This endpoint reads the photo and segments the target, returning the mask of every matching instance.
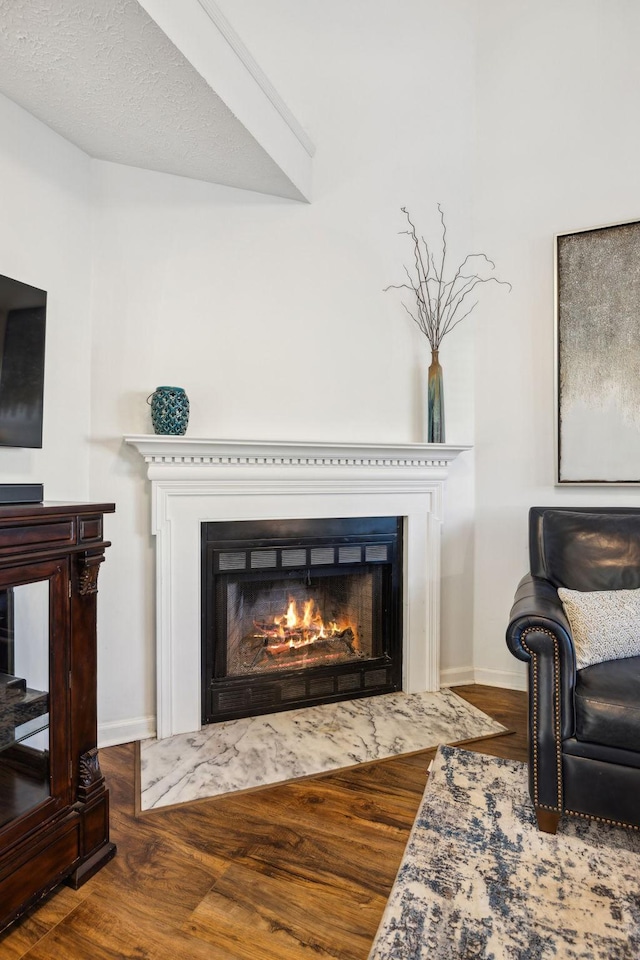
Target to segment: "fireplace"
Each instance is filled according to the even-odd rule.
[[[444,493],[450,462],[469,447],[440,444],[381,444],[227,440],[152,435],[125,438],[145,460],[150,489],[151,529],[156,545],[156,656],[157,714],[148,720],[148,734],[160,738],[199,730],[202,724],[202,523],[215,522],[344,517],[402,517],[402,690],[408,693],[439,689],[440,548]]]
[[[402,517],[381,517],[217,522],[202,523],[202,719],[204,723],[395,691],[402,685],[401,563],[402,553]]]

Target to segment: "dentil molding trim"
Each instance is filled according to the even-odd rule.
[[[219,440],[181,436],[136,435],[123,438],[125,442],[135,447],[147,463],[206,465],[311,466],[417,467],[445,467],[463,452],[470,449],[472,445],[430,444],[372,444],[293,441]]]

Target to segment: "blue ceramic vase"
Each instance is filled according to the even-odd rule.
[[[183,388],[172,386],[159,386],[148,399],[151,407],[151,416],[154,432],[163,435],[185,435],[188,426],[190,406],[188,396]]]
[[[442,368],[439,362],[437,350],[432,350],[432,361],[428,373],[428,419],[427,442],[432,443],[445,443],[444,397]]]

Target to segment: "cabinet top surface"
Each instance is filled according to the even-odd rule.
[[[0,504],[0,524],[4,521],[22,518],[31,518],[36,519],[55,516],[78,516],[102,514],[115,512],[115,503],[98,503],[45,501],[38,503],[20,503]]]

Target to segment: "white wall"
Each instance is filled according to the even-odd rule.
[[[638,492],[632,488],[555,487],[553,357],[553,238],[556,233],[640,217],[638,160],[640,140],[636,106],[640,77],[637,43],[640,32],[640,6],[633,0],[483,0],[478,24],[477,113],[478,149],[474,220],[478,246],[490,250],[514,288],[508,297],[494,290],[484,326],[476,341],[476,528],[474,656],[478,680],[522,685],[524,672],[505,647],[504,634],[515,586],[528,567],[527,512],[532,504],[593,504],[638,505]]]
[[[266,6],[255,0],[234,1],[224,11],[317,144],[313,204],[307,205],[105,163],[95,163],[91,497],[115,499],[119,509],[112,521],[113,546],[101,573],[99,693],[101,742],[137,736],[149,728],[154,710],[153,544],[149,534],[149,506],[142,460],[120,442],[124,434],[151,432],[146,397],[161,383],[184,385],[193,406],[189,434],[222,438],[423,441],[427,348],[402,310],[398,296],[381,288],[402,276],[402,264],[412,260],[399,207],[407,204],[426,233],[438,237],[436,202],[442,201],[448,218],[451,255],[461,259],[471,244],[470,197],[473,143],[473,20],[471,3],[415,0],[309,4],[280,0]],[[443,667],[454,679],[471,672],[473,459],[468,453],[455,464],[447,501],[443,603]],[[473,435],[473,324],[454,333],[442,353],[447,393],[448,440],[465,442]]]
[[[400,279],[397,268],[411,263],[407,238],[395,235],[407,225],[398,208],[407,205],[422,232],[437,245],[440,235],[435,203],[442,202],[447,216],[450,263],[457,263],[472,249],[471,218],[475,141],[475,4],[470,0],[395,0],[333,0],[300,4],[294,0],[218,0],[219,5],[316,144],[314,197],[340,229],[340,243],[353,254],[377,276],[347,277],[348,294],[332,307],[340,325],[367,322],[382,360],[400,364],[400,381],[390,372],[390,390],[408,390],[412,405],[389,420],[371,404],[371,420],[379,426],[363,438],[425,440],[425,380],[429,357],[427,346],[402,309],[399,295],[387,293],[381,302],[378,288]],[[453,468],[448,488],[443,560],[442,622],[442,679],[448,683],[472,680],[473,539],[473,454],[466,454]],[[445,373],[447,440],[471,443],[474,427],[473,396],[474,331],[481,325],[485,309],[482,297],[474,318],[446,339],[440,357]],[[331,284],[336,283],[344,254],[332,250],[326,261]],[[388,337],[393,335],[392,356],[385,352]],[[321,267],[326,253],[318,249]]]
[[[88,499],[89,489],[90,356],[90,309],[91,253],[90,246],[90,162],[87,156],[10,101],[0,95],[0,273],[48,291],[46,343],[43,449],[35,450],[0,447],[0,483],[44,482],[46,499],[56,500]]]
[[[399,206],[407,205],[430,238],[436,230],[435,203],[440,199],[447,213],[452,261],[476,247],[489,253],[514,289],[484,288],[475,317],[454,333],[443,349],[449,441],[474,441],[476,450],[457,461],[448,487],[444,563],[442,664],[446,681],[475,676],[491,682],[522,683],[522,674],[504,646],[504,631],[515,583],[527,567],[526,514],[531,503],[637,503],[635,488],[554,488],[553,419],[553,235],[557,232],[637,217],[639,131],[633,114],[640,69],[635,53],[640,17],[636,0],[396,0],[325,0],[300,4],[295,0],[220,0],[224,11],[317,144],[313,204],[305,205],[90,160],[14,105],[0,97],[0,176],[4,212],[0,222],[0,271],[49,290],[45,440],[43,451],[0,450],[0,472],[4,481],[43,480],[48,498],[116,499],[119,512],[106,523],[113,544],[100,576],[100,721],[102,742],[143,735],[150,730],[154,709],[153,549],[142,461],[120,442],[123,434],[151,431],[145,397],[161,382],[185,385],[192,401],[191,435],[292,439],[410,441],[424,440],[424,393],[428,351],[392,293],[380,293],[409,259]]]

